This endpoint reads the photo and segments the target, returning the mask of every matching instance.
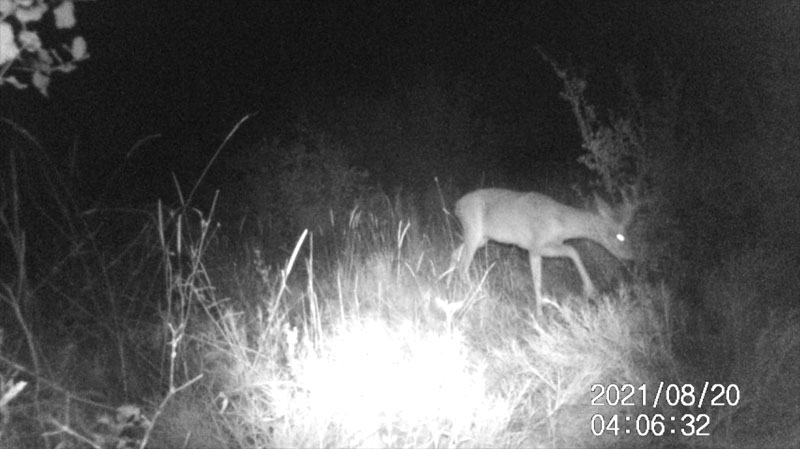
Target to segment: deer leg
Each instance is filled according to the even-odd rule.
[[[541,317],[542,307],[542,298],[541,285],[542,277],[541,273],[542,263],[542,259],[540,255],[529,252],[529,260],[531,268],[532,279],[533,281],[536,306],[536,315]]]
[[[573,247],[568,245],[564,245],[565,256],[571,259],[576,267],[582,280],[584,295],[587,297],[593,296],[596,290],[594,285],[583,263],[577,250]]]
[[[454,273],[458,270],[460,261],[463,256],[465,245],[462,243],[452,252],[450,260],[450,264],[448,269],[449,273],[446,279],[446,284],[449,288]]]
[[[583,263],[577,250],[572,246],[565,244],[561,244],[557,245],[550,245],[542,248],[542,255],[548,257],[566,257],[572,260],[578,271],[582,281],[584,295],[588,297],[593,295],[595,292],[595,287]]]
[[[460,271],[463,279],[468,279],[468,272],[471,263],[477,250],[488,242],[480,239],[473,239],[467,234],[465,237],[460,256]]]

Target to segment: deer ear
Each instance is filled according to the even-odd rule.
[[[596,192],[593,192],[595,205],[598,213],[605,217],[611,217],[613,213],[611,208],[606,201],[601,198]]]
[[[632,220],[633,216],[636,212],[644,203],[640,197],[638,187],[633,185],[631,185],[624,188],[620,191],[623,201],[618,207],[619,212],[623,220],[626,224]]]

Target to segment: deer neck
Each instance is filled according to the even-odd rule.
[[[595,213],[587,211],[576,210],[575,212],[566,217],[564,229],[562,231],[561,236],[563,240],[576,239],[582,238],[594,240],[598,240],[604,234],[604,230],[607,226],[605,219],[599,215]]]

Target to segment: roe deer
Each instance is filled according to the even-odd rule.
[[[568,239],[586,238],[597,242],[619,259],[633,259],[633,254],[624,233],[636,209],[627,193],[623,195],[624,202],[614,210],[598,196],[594,195],[596,212],[574,208],[560,203],[545,195],[534,192],[521,192],[503,189],[490,188],[473,191],[460,198],[455,204],[455,214],[463,227],[463,242],[454,253],[453,262],[459,259],[459,270],[462,276],[466,275],[476,251],[490,240],[517,246],[528,251],[533,281],[537,315],[541,315],[541,281],[542,257],[566,257],[572,260],[578,271],[583,283],[584,294],[588,296],[594,294],[595,288],[576,249],[564,243]]]

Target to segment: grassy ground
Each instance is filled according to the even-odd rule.
[[[102,226],[74,232],[72,242],[35,273],[27,273],[25,234],[9,220],[4,220],[14,266],[2,285],[3,316],[0,342],[0,448],[150,447],[155,448],[373,447],[788,447],[800,444],[798,399],[800,332],[797,311],[768,311],[745,323],[746,308],[722,316],[711,326],[665,288],[636,281],[590,300],[574,296],[576,275],[557,261],[545,267],[547,299],[542,316],[534,317],[528,266],[519,251],[492,245],[476,259],[470,280],[455,278],[446,283],[451,243],[459,239],[444,219],[423,225],[387,198],[388,209],[353,209],[346,224],[335,223],[323,232],[303,233],[280,257],[264,253],[257,244],[229,241],[207,218],[194,211],[158,209],[142,214],[142,226],[129,240],[107,248],[100,245]],[[731,290],[729,308],[746,305],[742,290]]]

